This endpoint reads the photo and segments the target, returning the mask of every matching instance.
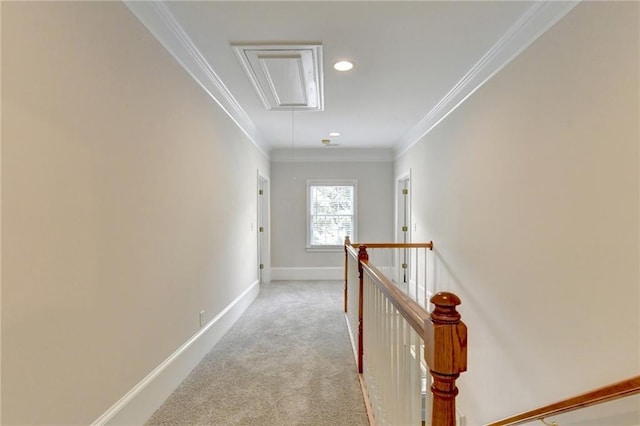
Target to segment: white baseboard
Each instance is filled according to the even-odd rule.
[[[271,280],[344,280],[344,267],[271,267]]]
[[[143,425],[157,409],[197,365],[202,359],[229,329],[259,294],[260,289],[259,282],[255,281],[252,285],[226,307],[222,311],[172,354],[95,421],[91,426],[114,425]]]

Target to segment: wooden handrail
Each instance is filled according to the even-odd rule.
[[[551,416],[557,415],[598,404],[611,401],[636,394],[640,394],[640,376],[636,376],[616,383],[593,390],[580,395],[576,396],[510,417],[489,424],[486,426],[499,426],[516,425],[537,420],[541,420]]]
[[[429,242],[427,243],[349,243],[347,244],[357,249],[361,246],[365,246],[368,248],[426,248],[432,250],[433,248],[433,242]]]

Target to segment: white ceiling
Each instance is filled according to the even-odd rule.
[[[443,1],[378,2],[312,1],[284,2],[259,1],[145,2],[130,1],[125,3],[164,46],[229,114],[243,130],[265,153],[295,149],[314,148],[336,151],[359,148],[392,149],[398,154],[414,143],[479,86],[569,11],[578,2]],[[268,111],[260,100],[232,47],[235,43],[250,44],[280,43],[289,45],[321,43],[323,56],[324,111]],[[332,64],[346,57],[357,64],[352,71],[343,74],[332,69]],[[324,148],[320,140],[329,138],[340,148]],[[341,131],[342,137],[330,138],[328,132]]]

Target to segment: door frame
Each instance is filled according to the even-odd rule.
[[[256,189],[257,205],[256,234],[257,242],[257,275],[260,283],[267,283],[271,281],[270,252],[270,183],[268,177],[263,176],[258,169],[257,178],[257,191]]]
[[[412,240],[412,216],[411,212],[412,192],[411,183],[412,185],[411,172],[411,168],[407,172],[397,176],[395,180],[395,200],[394,235],[396,243],[410,243]],[[410,273],[410,269],[409,265],[410,261],[407,251],[403,249],[398,249],[393,263],[397,272],[394,276],[398,283],[407,282],[409,278],[406,273]],[[404,263],[408,264],[406,268],[401,268]],[[407,189],[407,194],[403,194],[403,189]],[[403,226],[407,226],[406,231],[403,231]]]

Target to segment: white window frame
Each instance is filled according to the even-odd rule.
[[[306,251],[311,252],[338,252],[343,250],[343,244],[337,245],[311,245],[311,226],[312,220],[310,200],[310,195],[311,187],[316,186],[353,186],[354,190],[353,211],[352,235],[349,236],[351,241],[353,242],[357,241],[357,227],[358,183],[357,179],[308,179],[306,182],[306,215],[307,213]]]

